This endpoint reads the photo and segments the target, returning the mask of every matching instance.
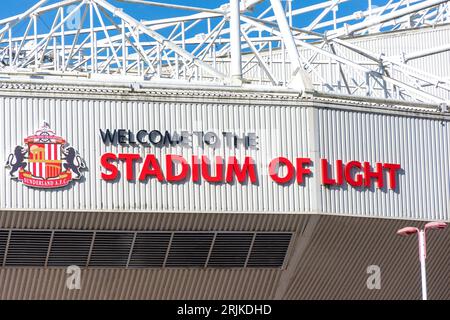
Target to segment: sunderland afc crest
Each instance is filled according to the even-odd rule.
[[[58,136],[52,131],[47,123],[44,123],[43,127],[35,132],[35,134],[24,139],[24,146],[16,146],[13,153],[7,157],[6,167],[10,169],[10,175],[12,179],[17,179],[26,185],[30,187],[51,189],[64,187],[74,180],[80,179],[83,175],[82,170],[86,168],[86,164],[77,151],[68,145],[64,138]]]

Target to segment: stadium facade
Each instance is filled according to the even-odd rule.
[[[1,161],[7,165],[0,173],[0,299],[420,299],[420,271],[416,239],[398,237],[395,231],[404,226],[422,227],[426,221],[450,221],[450,63],[450,1],[391,1],[350,14],[342,9],[353,1],[326,1],[305,7],[295,1],[232,0],[219,8],[209,9],[143,1],[72,0],[59,2],[41,1],[24,13],[0,21],[0,85]],[[427,265],[429,299],[450,299],[450,232],[428,232]],[[132,7],[161,6],[192,13],[172,18],[139,21],[126,11]],[[81,289],[67,288],[67,266],[81,267]],[[380,288],[367,287],[373,265],[380,272]]]

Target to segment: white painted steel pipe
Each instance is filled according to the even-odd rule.
[[[421,269],[421,276],[422,294],[422,298],[423,300],[427,300],[427,291],[426,270],[426,255],[425,232],[424,230],[420,230],[418,234],[419,242],[419,250]]]
[[[240,22],[240,0],[230,0],[230,24],[231,62],[231,75],[232,79],[240,81],[242,78],[242,68],[241,45]]]

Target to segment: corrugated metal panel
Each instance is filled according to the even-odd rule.
[[[195,213],[154,213],[132,212],[63,212],[41,211],[30,212],[18,211],[0,211],[0,228],[35,229],[69,229],[102,230],[122,230],[145,231],[149,230],[166,231],[219,231],[274,231],[287,232],[300,230],[308,221],[308,215],[259,214]]]
[[[395,230],[410,225],[422,226],[424,224],[410,221],[330,216],[321,216],[304,253],[299,257],[297,265],[288,263],[288,269],[283,270],[267,269],[128,269],[82,269],[81,278],[81,290],[68,290],[65,285],[68,276],[64,269],[24,268],[0,268],[0,299],[274,299],[283,273],[294,270],[287,289],[282,296],[283,299],[420,299],[420,269],[418,259],[416,237],[398,237]],[[448,277],[450,270],[450,231],[429,231],[427,257],[428,294],[430,299],[450,299],[450,284]],[[366,268],[371,265],[379,265],[381,273],[381,290],[369,290],[366,285],[369,275]],[[279,215],[288,220],[295,220],[295,215]]]
[[[450,25],[444,25],[433,28],[422,28],[418,30],[403,30],[396,32],[385,33],[378,35],[371,35],[347,40],[350,42],[377,55],[381,55],[398,57],[400,62],[404,54],[412,53],[448,44],[450,36]],[[406,64],[430,74],[447,78],[450,73],[450,67],[448,63],[450,59],[450,51],[432,55],[409,61]],[[368,91],[363,84],[363,90],[357,88],[366,81],[365,75],[355,69],[342,65],[343,71],[352,91],[358,91],[358,95],[365,95],[369,92],[371,97],[385,97],[386,91],[392,96],[397,97],[392,86],[382,82],[382,85],[377,85]],[[338,64],[323,56],[319,55],[318,61],[322,62],[318,66],[319,74],[330,83],[332,83],[335,91],[343,93],[347,93],[340,74]],[[363,66],[374,69],[374,62],[348,49],[341,46],[337,46],[338,52],[346,57],[348,60],[357,62]],[[423,88],[424,91],[446,99],[450,99],[450,93],[433,85]],[[404,75],[395,68],[387,67],[387,71],[397,79],[406,83],[411,83],[411,79]],[[309,59],[313,53],[309,50],[301,49],[301,53]],[[312,76],[314,84],[322,81],[313,72]],[[318,90],[330,91],[329,88],[323,88],[316,86]],[[375,80],[371,79],[371,85],[375,84]]]
[[[307,136],[306,109],[283,106],[266,106],[235,104],[223,105],[218,98],[215,104],[164,102],[134,102],[103,100],[81,100],[11,98],[3,96],[0,100],[2,130],[1,146],[3,162],[16,145],[23,145],[23,139],[33,133],[40,126],[43,119],[49,122],[56,133],[67,139],[72,146],[77,149],[87,162],[88,170],[81,182],[58,191],[50,191],[28,188],[17,182],[9,179],[7,170],[0,170],[0,208],[99,210],[189,211],[229,211],[272,212],[285,211],[310,212],[309,188],[295,184],[281,186],[274,183],[266,173],[269,160],[281,154],[292,159],[308,151]],[[258,185],[233,183],[227,184],[194,183],[190,181],[182,184],[161,183],[152,178],[146,183],[128,183],[122,178],[118,184],[101,180],[99,158],[104,152],[123,153],[139,152],[142,156],[153,152],[165,167],[164,154],[175,153],[190,159],[193,154],[206,155],[211,159],[216,155],[228,156],[235,155],[241,160],[246,155],[251,155],[259,165]],[[261,149],[246,151],[241,148],[234,150],[222,146],[218,149],[195,147],[190,149],[178,147],[162,148],[141,148],[103,145],[100,136],[100,128],[127,128],[136,132],[141,129],[204,131],[212,130],[218,133],[230,130],[241,135],[245,132],[257,132]]]
[[[342,217],[322,216],[307,249],[295,270],[295,275],[291,280],[291,284],[284,297],[290,299],[421,299],[420,266],[418,256],[417,236],[400,237],[395,234],[397,230],[406,226],[412,226],[423,227],[423,223],[409,221]],[[448,280],[450,269],[450,250],[448,244],[450,240],[450,233],[448,229],[443,231],[428,231],[427,236],[427,271],[428,293],[429,299],[450,299],[450,284]],[[370,275],[366,269],[372,265],[380,266],[381,290],[367,289],[367,281]]]
[[[293,160],[297,157],[313,157],[313,151],[320,147],[321,155],[330,159],[383,161],[405,164],[405,175],[401,177],[401,183],[415,182],[400,186],[401,193],[391,194],[381,191],[361,192],[344,188],[333,193],[342,195],[339,201],[347,200],[343,203],[324,195],[323,212],[405,218],[431,218],[448,219],[448,187],[446,183],[448,167],[440,165],[448,160],[448,120],[402,117],[391,114],[333,111],[321,111],[318,125],[321,131],[320,146],[313,145],[315,128],[310,119],[313,109],[304,106],[304,101],[299,100],[299,106],[272,104],[244,103],[231,101],[224,105],[219,98],[213,98],[204,103],[175,102],[168,98],[166,102],[137,102],[121,100],[91,100],[80,94],[80,99],[0,97],[0,123],[4,124],[0,130],[1,162],[5,163],[7,155],[40,125],[43,118],[85,158],[88,168],[84,178],[68,187],[55,191],[29,188],[17,181],[10,179],[7,170],[0,170],[0,209],[45,210],[79,210],[169,212],[259,212],[272,213],[285,212],[300,213],[319,212],[321,205],[314,200],[316,176],[320,173],[318,162],[313,166],[314,173],[303,186],[296,183],[277,185],[267,174],[268,161],[281,155]],[[192,154],[205,154],[210,157],[236,155],[240,159],[250,154],[258,164],[258,184],[217,184],[185,182],[181,184],[161,183],[153,179],[145,183],[128,183],[123,176],[119,182],[113,183],[101,180],[99,158],[104,152],[125,153],[139,152],[141,156],[154,152],[164,167],[164,154],[169,153],[179,154],[189,159]],[[189,150],[175,147],[161,149],[114,146],[105,146],[101,141],[99,128],[125,128],[133,130],[145,129],[204,131],[232,131],[237,133],[254,132],[259,136],[259,150],[231,150],[223,146],[215,150],[195,146]],[[364,205],[369,206],[373,201],[377,202],[371,209],[351,202],[366,199]],[[426,144],[426,151],[414,147],[417,139]],[[130,213],[125,213],[118,219],[125,219]],[[92,221],[91,215],[85,214],[85,219]],[[424,205],[418,207],[414,201],[420,201]],[[122,161],[120,168],[123,173],[125,165]],[[333,108],[332,102],[326,104]]]
[[[273,294],[281,271],[270,269],[238,270],[228,269],[169,269],[165,270],[139,269],[130,270],[108,269],[91,269],[82,271],[81,290],[69,290],[65,287],[67,276],[64,269],[4,269],[0,270],[0,299],[139,299],[231,299],[238,297],[245,299],[269,299]]]
[[[359,37],[345,40],[377,55],[396,56],[400,59],[404,55],[448,44],[450,36],[450,24],[430,27],[422,27],[418,29],[403,30]],[[318,54],[314,62],[315,72],[310,73],[315,89],[327,92],[333,91],[348,94],[340,73],[338,64],[322,54]],[[428,73],[448,79],[450,72],[450,51],[449,51],[412,60],[406,63],[411,66]],[[276,49],[272,51],[266,50],[260,54],[265,58],[271,72],[276,79],[282,79],[282,83],[289,83],[291,75],[291,68],[287,51],[284,60],[282,50]],[[364,82],[366,81],[365,75],[355,69],[342,64],[341,66],[353,94],[365,96],[367,92]],[[253,83],[270,84],[270,79],[260,68],[257,60],[253,59],[243,71],[246,79],[252,80]],[[374,70],[374,62],[344,47],[337,45],[336,51],[350,61],[357,62],[363,66]],[[372,97],[385,97],[385,89],[393,95],[392,85],[383,84],[383,87],[378,85],[369,92]],[[450,92],[431,85],[422,89],[429,93],[445,99],[450,99]],[[403,75],[398,70],[386,69],[397,79],[408,83],[412,80]],[[230,61],[218,59],[217,64],[218,69],[225,72],[229,72]],[[299,48],[300,53],[306,60],[310,60],[314,55],[313,50]],[[252,54],[243,55],[243,64],[252,59]],[[321,85],[324,81],[332,85],[332,89]]]
[[[409,217],[413,219],[448,220],[450,208],[450,188],[449,184],[450,170],[449,162],[450,148],[450,127],[448,122],[369,113],[320,109],[319,114],[321,146],[320,150],[321,156],[328,158],[335,169],[335,160],[340,159],[347,162],[352,160],[401,164],[402,168],[398,179],[399,183],[396,190],[385,189],[361,189],[348,187],[322,187],[323,212],[384,217]]]
[[[450,34],[450,25],[443,25],[435,28],[421,28],[416,30],[402,31],[372,36],[357,38],[351,41],[353,43],[362,48],[381,55],[402,57],[403,55],[417,52],[449,44]],[[450,74],[450,66],[448,62],[450,59],[450,51],[448,51],[408,61],[407,64],[425,72],[438,76],[448,78]],[[425,91],[445,99],[450,99],[450,92],[440,89],[433,85],[430,86],[423,89]],[[363,58],[359,55],[355,54],[344,48],[339,48],[343,52],[347,52],[351,60],[358,61],[366,61],[367,64],[371,62]],[[411,80],[397,71],[392,72],[392,69],[387,69],[397,78],[407,83]],[[379,90],[378,96],[382,96],[383,92]],[[353,74],[348,69],[346,75]]]

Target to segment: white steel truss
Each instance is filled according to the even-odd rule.
[[[22,14],[0,20],[0,77],[4,77],[86,78],[108,81],[195,83],[211,83],[234,86],[288,87],[302,92],[317,91],[329,93],[368,96],[390,100],[416,101],[440,105],[448,104],[450,97],[450,78],[415,67],[411,61],[450,51],[450,36],[447,43],[416,52],[409,52],[406,47],[402,56],[391,56],[364,48],[354,41],[362,36],[380,34],[401,30],[412,30],[450,23],[450,0],[379,0],[375,7],[376,0],[368,0],[364,10],[351,12],[339,8],[362,2],[361,0],[323,0],[305,7],[300,0],[225,0],[223,5],[214,9],[144,0],[67,0],[61,1],[41,0]],[[140,10],[148,13],[153,7],[161,7],[185,14],[176,17],[140,20],[126,12]]]

